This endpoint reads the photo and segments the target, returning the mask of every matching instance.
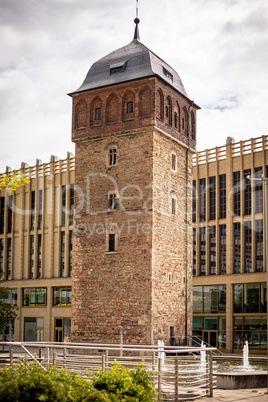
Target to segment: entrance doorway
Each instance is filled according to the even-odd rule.
[[[211,346],[214,347],[218,347],[217,336],[217,331],[216,331],[210,330],[212,331],[203,331],[203,337],[202,337],[204,341],[205,342]]]

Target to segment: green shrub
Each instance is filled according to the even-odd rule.
[[[148,401],[152,401],[155,395],[155,390],[150,379],[151,374],[142,364],[137,366],[132,370],[121,366],[115,362],[111,370],[106,372],[101,370],[94,375],[92,382],[93,387],[100,391],[105,390],[112,401],[125,401],[129,402],[140,401],[144,402]]]
[[[92,387],[91,383],[80,375],[66,370],[53,367],[45,371],[38,364],[25,365],[22,361],[19,365],[12,367],[5,368],[0,370],[0,402],[8,401],[17,402],[25,402],[29,401],[33,402],[37,401],[60,402],[82,402],[88,394]]]
[[[45,371],[37,364],[26,365],[23,361],[16,366],[0,369],[0,402],[34,402],[38,401],[49,402],[116,402],[120,401],[129,402],[143,402],[152,401],[155,395],[155,391],[150,378],[151,374],[146,368],[140,365],[132,370],[123,367],[115,363],[110,371],[99,370],[93,377],[92,381],[87,380],[77,373],[55,367],[49,368]]]

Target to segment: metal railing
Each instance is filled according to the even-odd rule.
[[[162,401],[184,401],[198,399],[207,396],[213,396],[213,389],[215,385],[215,379],[213,371],[212,353],[216,348],[186,347],[188,346],[172,347],[166,346],[162,349],[157,346],[143,345],[114,344],[80,343],[24,342],[0,342],[0,345],[8,346],[9,351],[0,353],[0,364],[16,364],[22,357],[26,363],[36,361],[45,371],[51,365],[77,372],[90,379],[100,369],[107,371],[112,367],[115,361],[120,364],[131,369],[141,362],[147,367],[152,374],[152,379],[158,392],[158,399]],[[204,358],[204,351],[207,356]],[[203,354],[201,359],[201,351]]]

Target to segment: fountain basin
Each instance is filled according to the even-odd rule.
[[[239,372],[219,373],[215,373],[217,380],[217,388],[226,389],[233,389],[254,388],[265,388],[267,385],[267,371],[256,371],[252,372],[248,371],[246,372]]]

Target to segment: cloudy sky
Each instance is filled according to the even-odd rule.
[[[23,161],[33,166],[37,158],[47,163],[52,154],[64,159],[68,150],[74,153],[74,146],[71,142],[71,98],[65,94],[80,87],[91,64],[112,51],[129,43],[133,38],[136,1],[130,0],[0,0],[0,133],[1,137],[0,158],[0,172],[4,171],[7,164],[16,170]],[[139,0],[140,32],[142,42],[154,52],[177,70],[182,79],[188,94],[202,109],[198,113],[197,131],[198,141],[198,150],[224,145],[227,136],[232,136],[238,141],[268,134],[268,0]]]

